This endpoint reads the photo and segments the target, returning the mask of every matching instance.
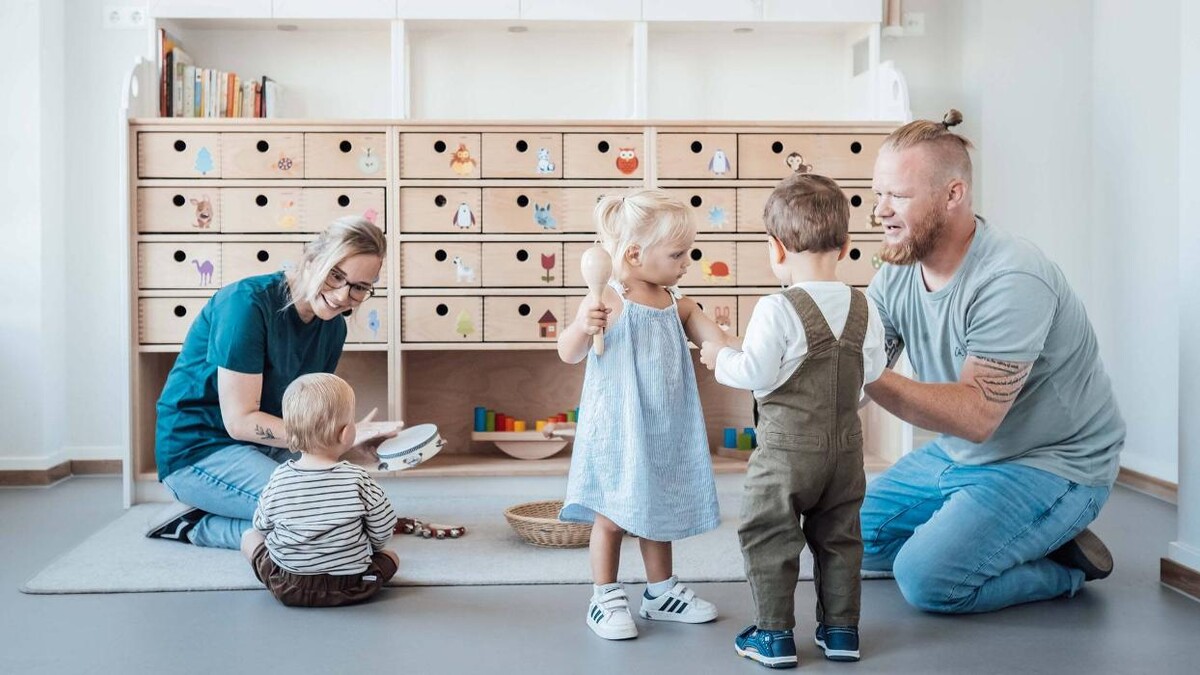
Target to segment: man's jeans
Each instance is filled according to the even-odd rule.
[[[228,446],[192,465],[177,470],[161,480],[180,502],[209,512],[190,532],[189,537],[192,543],[199,546],[239,549],[242,533],[251,528],[251,520],[261,494],[274,470],[284,461],[297,456],[287,450],[249,444]]]
[[[944,613],[986,612],[1017,604],[1074,594],[1083,583],[1084,573],[1046,559],[1046,555],[1074,537],[1092,521],[1108,498],[1110,487],[1086,487],[1039,469],[1009,462],[984,466],[969,466],[952,463],[933,442],[905,456],[869,485],[861,512],[864,553],[863,569],[892,571],[907,602],[923,610]]]

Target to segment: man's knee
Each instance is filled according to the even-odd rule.
[[[892,571],[898,586],[906,601],[914,607],[928,612],[952,614],[967,612],[976,589],[963,586],[960,582],[953,581],[950,569],[938,561],[927,556],[906,555],[906,551],[902,549],[893,562]]]

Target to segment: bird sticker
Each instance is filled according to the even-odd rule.
[[[449,165],[452,170],[459,175],[464,176],[468,176],[472,174],[478,165],[477,161],[471,157],[471,153],[464,143],[459,143],[458,148],[454,151]]]
[[[725,152],[721,149],[716,149],[708,165],[708,170],[715,175],[722,176],[731,170],[731,165]]]
[[[631,147],[623,147],[618,149],[617,157],[615,161],[616,167],[623,175],[631,175],[638,169],[639,163],[635,148]]]
[[[476,222],[476,218],[469,205],[465,202],[461,202],[458,206],[455,214],[452,219],[452,224],[456,227],[462,230],[466,230],[475,226]]]

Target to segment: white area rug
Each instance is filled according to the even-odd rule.
[[[400,555],[400,569],[389,585],[412,586],[534,584],[591,584],[588,549],[547,549],[530,546],[511,529],[502,515],[505,507],[545,497],[525,493],[519,496],[485,489],[466,497],[450,494],[402,497],[403,489],[388,485],[398,512],[436,522],[466,524],[469,533],[457,540],[424,539],[413,535],[396,535],[390,545]],[[248,565],[237,551],[209,549],[147,538],[143,535],[165,505],[159,504],[139,504],[31,578],[21,590],[26,593],[49,594],[262,589]],[[717,530],[675,543],[674,553],[675,571],[685,581],[744,581],[743,563],[736,532],[740,508],[740,491],[723,490],[719,493],[723,522]],[[621,581],[645,581],[645,573],[636,539],[629,537],[622,548]],[[807,549],[801,558],[801,579],[811,579],[812,559]]]

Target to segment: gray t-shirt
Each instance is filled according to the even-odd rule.
[[[999,230],[977,217],[977,229],[965,259],[947,286],[935,292],[926,290],[919,265],[884,265],[870,285],[869,294],[879,309],[885,331],[885,342],[890,358],[906,348],[918,381],[931,383],[957,382],[967,355],[1017,362],[1034,362],[1025,385],[991,439],[979,444],[945,434],[936,441],[953,461],[974,466],[1008,460],[1045,470],[1089,487],[1113,484],[1126,431],[1110,382],[1099,357],[1097,341],[1081,301],[1070,288],[1060,269],[1030,242]]]

